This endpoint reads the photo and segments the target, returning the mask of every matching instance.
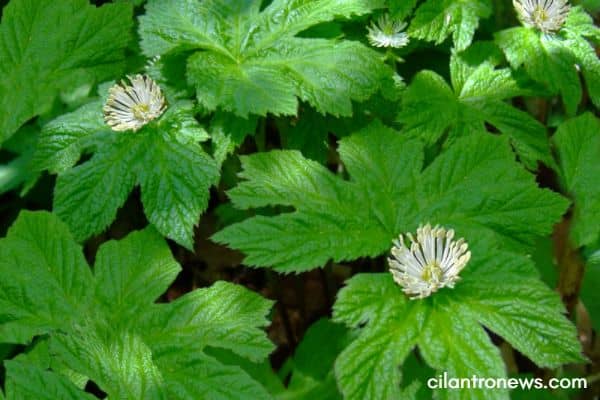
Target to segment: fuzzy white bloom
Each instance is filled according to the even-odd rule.
[[[376,23],[372,21],[371,26],[367,27],[368,33],[367,37],[371,45],[377,47],[391,47],[398,48],[406,46],[409,41],[408,35],[403,30],[407,24],[402,22],[392,20],[387,14],[380,17]]]
[[[130,85],[123,81],[113,86],[109,89],[109,96],[106,103],[103,108],[105,122],[115,131],[138,130],[149,122],[159,117],[166,110],[166,101],[159,86],[148,76],[139,74],[134,76],[127,76]]]
[[[145,70],[149,70],[153,68],[161,59],[161,55],[156,55],[148,60],[145,66]]]
[[[412,299],[424,298],[443,287],[454,287],[455,282],[459,279],[459,274],[468,262],[471,255],[467,244],[464,239],[454,240],[454,229],[447,230],[442,227],[437,226],[433,228],[428,224],[417,228],[416,240],[411,233],[406,234],[410,240],[410,249],[406,245],[403,235],[399,236],[391,250],[391,256],[388,260],[391,273],[395,282],[402,286],[404,292]]]
[[[560,30],[566,19],[570,10],[570,6],[567,0],[512,0],[520,20],[525,26],[539,29],[542,33],[552,33]]]

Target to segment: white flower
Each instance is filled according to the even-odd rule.
[[[409,40],[408,35],[401,31],[406,27],[406,23],[392,20],[387,14],[380,17],[376,23],[372,22],[371,26],[367,27],[368,33],[367,37],[371,45],[377,47],[391,47],[398,48],[406,46]]]
[[[410,233],[406,234],[411,241],[410,248],[406,247],[403,235],[399,236],[391,250],[391,256],[388,260],[390,269],[394,279],[412,299],[423,298],[444,287],[454,287],[455,282],[459,279],[459,274],[468,262],[471,254],[464,239],[454,240],[454,231],[437,226],[433,228],[429,224],[418,227],[416,239]]]
[[[560,30],[566,19],[570,10],[570,6],[567,0],[513,0],[513,3],[521,22],[528,27],[534,27],[545,33],[552,33]]]
[[[161,55],[156,55],[148,60],[145,66],[145,70],[149,70],[153,68],[161,59]]]
[[[166,110],[166,104],[165,99],[159,86],[149,76],[137,74],[134,77],[126,76],[132,85],[129,85],[124,81],[109,88],[109,96],[103,109],[105,122],[115,131],[138,130],[149,122],[159,117]]]

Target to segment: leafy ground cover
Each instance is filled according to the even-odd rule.
[[[515,398],[592,399],[600,395],[600,310],[596,285],[600,282],[600,37],[598,1],[532,0],[179,0],[10,0],[1,8],[0,39],[0,399],[501,399]],[[456,378],[538,378],[545,386],[553,379],[581,378],[586,387],[535,388],[432,388],[428,381],[443,374]]]

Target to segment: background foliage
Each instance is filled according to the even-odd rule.
[[[0,268],[0,399],[270,399],[520,398],[591,399],[598,395],[600,246],[600,80],[598,0],[574,1],[561,31],[548,35],[520,24],[511,2],[496,0],[101,0],[12,0],[3,5],[0,32]],[[408,300],[386,269],[392,239],[427,222],[452,228],[469,243],[472,258],[454,289],[444,289],[423,300]],[[101,115],[109,87],[129,74],[149,74],[161,87],[169,104],[166,113],[137,132],[114,132]],[[521,391],[431,390],[424,383],[443,372],[459,377],[586,377],[588,390]],[[399,49],[371,47],[366,28],[384,14],[405,23],[409,44]]]

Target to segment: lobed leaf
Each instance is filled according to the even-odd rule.
[[[492,11],[492,7],[489,0],[468,0],[464,1],[444,0],[428,0],[417,9],[408,31],[411,36],[440,44],[451,35],[456,49],[460,51],[466,49],[471,43],[473,36],[481,18],[486,18],[490,16]]]
[[[110,241],[102,245],[97,252],[94,272],[95,280],[95,298],[118,319],[127,323],[136,317],[140,310],[150,307],[159,296],[165,292],[181,270],[180,266],[174,261],[169,250],[164,244],[163,240],[151,228],[143,231],[135,232],[120,241]]]
[[[35,213],[23,211],[17,221],[10,229],[6,238],[0,239],[0,322],[0,342],[9,343],[28,343],[35,336],[61,329],[66,329],[81,317],[91,297],[92,276],[79,246],[75,244],[65,224],[59,221],[52,215],[45,212]]]
[[[169,399],[179,400],[208,399],[222,400],[238,398],[259,399],[271,399],[271,395],[265,389],[238,366],[225,365],[202,353],[189,352],[185,354],[178,354],[175,360],[171,357],[167,357],[157,360],[158,363],[164,363],[165,379],[169,394]],[[168,367],[174,362],[180,363],[181,367],[176,369]]]
[[[11,400],[28,400],[33,398],[41,400],[54,400],[58,399],[71,400],[91,400],[97,398],[89,394],[78,388],[67,378],[50,371],[47,371],[28,363],[12,360],[6,362],[6,399]],[[0,390],[0,398],[5,399]]]
[[[87,145],[91,135],[95,132],[100,132],[104,134],[110,133],[110,128],[105,124],[100,110],[103,104],[99,101],[94,101],[83,106],[71,113],[64,114],[45,125],[40,135],[39,143],[35,150],[34,159],[35,164],[39,171],[47,170],[51,173],[61,173],[71,168],[76,164]]]
[[[180,268],[173,259],[166,243],[152,228],[133,233],[120,241],[109,241],[100,247],[93,277],[85,262],[82,251],[56,216],[45,212],[23,212],[0,245],[0,280],[3,290],[0,296],[0,342],[27,343],[35,336],[44,335],[26,357],[19,357],[24,367],[12,377],[11,366],[22,367],[10,360],[7,388],[7,398],[29,398],[47,385],[49,393],[57,398],[84,398],[69,378],[83,386],[90,379],[111,397],[155,399],[242,398],[248,395],[269,398],[263,388],[241,369],[223,364],[203,353],[207,346],[225,348],[254,361],[264,360],[273,347],[262,329],[268,322],[265,316],[273,303],[246,289],[229,283],[219,282],[208,288],[194,291],[169,304],[154,304],[157,298],[169,287]],[[31,379],[34,384],[23,387],[23,379]],[[226,384],[227,379],[236,379]]]
[[[256,361],[263,359],[272,351],[273,345],[265,336],[261,328],[268,325],[266,315],[272,306],[271,302],[248,290],[226,282],[218,282],[209,288],[196,290],[167,305],[158,305],[147,316],[148,329],[144,329],[141,333],[152,346],[158,349],[164,348],[168,350],[175,343],[181,348],[202,349],[207,346],[224,348],[251,360]],[[168,351],[163,352],[168,356]]]
[[[102,81],[113,76],[120,74],[124,66],[124,50],[131,38],[132,8],[125,4],[108,4],[98,8],[83,0],[24,0],[10,2],[3,10],[2,22],[0,26],[0,120],[0,142],[6,140],[26,121],[49,110],[55,97],[60,91],[75,89],[78,85]]]
[[[64,221],[68,224],[76,239],[82,241],[103,231],[116,217],[118,209],[124,204],[135,183],[135,172],[131,167],[136,164],[136,159],[142,151],[142,144],[139,136],[125,136],[109,133],[104,147],[99,149],[89,161],[66,171],[58,177],[54,191],[54,212]]]
[[[574,218],[571,230],[572,238],[577,246],[588,245],[599,239],[600,230],[600,185],[598,179],[600,172],[600,165],[598,161],[600,156],[600,120],[589,113],[569,120],[560,125],[553,139],[555,145],[557,149],[560,166],[560,172],[564,189],[571,194],[574,200]]]
[[[390,70],[382,63],[378,53],[356,42],[315,38],[297,37],[299,33],[315,25],[340,17],[367,13],[379,5],[380,1],[301,0],[272,2],[260,11],[260,2],[232,2],[224,0],[213,0],[201,3],[197,0],[149,1],[144,16],[140,17],[141,46],[146,56],[165,55],[188,50],[193,51],[187,62],[187,80],[195,87],[198,101],[210,110],[226,110],[244,118],[251,114],[266,115],[267,113],[293,115],[297,112],[298,98],[308,102],[320,112],[338,115],[352,115],[352,100],[365,100],[380,87],[382,79],[391,75]]]
[[[144,210],[149,220],[163,235],[172,239],[190,249],[193,248],[193,228],[198,222],[202,213],[208,205],[210,187],[218,182],[218,170],[214,160],[196,143],[181,143],[166,135],[155,135],[147,138],[146,149],[138,175],[138,179],[141,187]]]
[[[74,335],[55,337],[51,344],[51,349],[66,366],[88,377],[112,397],[121,398],[142,398],[152,400],[165,400],[169,398],[165,386],[165,381],[153,357],[151,349],[143,342],[141,338],[126,331],[122,331],[117,334],[108,334],[108,327],[101,328],[91,325],[81,327],[81,331]]]
[[[141,186],[141,198],[147,218],[159,232],[189,249],[193,249],[193,231],[208,204],[209,188],[217,182],[219,174],[217,163],[202,149],[198,142],[208,139],[208,135],[195,120],[190,102],[177,102],[171,105],[161,118],[138,132],[117,133],[106,129],[105,123],[88,118],[96,113],[101,116],[101,102],[93,102],[48,124],[40,140],[38,159],[43,160],[43,166],[60,173],[55,187],[54,210],[68,224],[78,240],[84,240],[105,230],[116,217],[118,209],[123,205],[136,184]],[[93,139],[95,152],[90,160],[71,168],[81,155],[82,141]]]
[[[513,28],[498,32],[495,36],[497,42],[504,52],[511,66],[516,69],[522,66],[532,79],[545,85],[551,91],[561,95],[567,114],[571,116],[575,114],[583,96],[579,76],[579,68],[583,74],[590,98],[596,107],[600,107],[600,63],[594,49],[587,39],[597,37],[600,31],[593,23],[590,17],[579,7],[572,7],[564,26],[559,34],[546,35],[525,27]]]
[[[324,265],[330,259],[340,261],[379,255],[389,249],[391,240],[421,223],[429,222],[460,228],[466,239],[484,237],[510,249],[519,251],[530,248],[536,237],[550,232],[553,223],[560,218],[567,205],[565,200],[548,190],[539,189],[531,176],[514,161],[514,156],[505,140],[482,134],[460,139],[422,171],[423,151],[422,144],[379,124],[373,125],[340,141],[340,155],[350,174],[349,182],[335,175],[316,162],[305,159],[296,151],[276,151],[248,156],[242,159],[241,183],[228,193],[237,208],[253,208],[278,205],[293,207],[295,211],[273,216],[255,216],[227,227],[213,236],[214,240],[244,252],[246,265],[272,267],[282,272],[301,271]]]
[[[495,69],[490,61],[485,61],[476,67],[472,67],[459,54],[453,54],[451,61],[451,87],[436,73],[429,71],[422,71],[417,74],[403,95],[403,107],[398,117],[404,128],[411,135],[422,138],[429,144],[435,143],[447,134],[449,142],[463,136],[481,134],[486,130],[485,123],[490,124],[509,137],[521,159],[531,170],[537,167],[536,161],[541,161],[549,165],[553,165],[546,133],[545,127],[527,113],[511,106],[502,100],[526,93],[527,90],[520,88],[508,69]]]
[[[403,364],[409,352],[417,345],[425,362],[441,373],[446,372],[449,377],[471,379],[473,375],[489,377],[506,378],[506,373],[500,353],[484,330],[483,326],[500,335],[517,349],[541,366],[553,368],[564,363],[583,361],[574,325],[563,315],[564,309],[558,296],[540,281],[534,266],[527,258],[511,253],[499,252],[486,246],[481,239],[469,242],[474,257],[462,273],[462,278],[453,289],[444,289],[423,300],[408,300],[389,273],[371,274],[360,274],[351,278],[340,292],[334,306],[334,319],[356,329],[359,335],[340,355],[336,361],[336,375],[342,391],[349,398],[378,399],[396,399],[400,392],[401,375],[398,367]],[[457,390],[435,390],[440,398],[465,399],[509,398],[506,390],[487,391],[464,388]]]

